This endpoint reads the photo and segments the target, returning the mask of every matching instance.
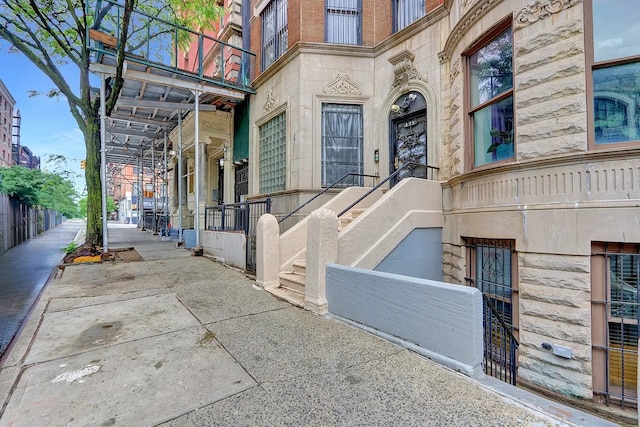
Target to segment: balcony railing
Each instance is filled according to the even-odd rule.
[[[131,15],[125,49],[125,56],[128,61],[226,87],[256,93],[249,85],[251,63],[255,62],[255,54],[240,47],[234,46],[210,36],[195,31],[171,21],[171,14],[169,10],[160,11],[159,17],[136,8]],[[93,23],[92,27],[87,30],[87,43],[97,63],[103,55],[114,57],[121,41],[122,18],[124,9],[123,5],[114,0],[96,0],[93,10],[89,10],[88,14]]]

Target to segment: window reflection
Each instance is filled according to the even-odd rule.
[[[598,69],[593,70],[594,115],[595,143],[600,144],[640,140],[640,63],[634,63]]]

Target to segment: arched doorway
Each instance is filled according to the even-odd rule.
[[[392,174],[399,169],[402,169],[395,178],[391,180],[391,187],[402,179],[410,176],[423,178],[427,176],[427,127],[426,102],[424,96],[417,91],[412,91],[399,97],[391,108],[390,118],[390,166],[389,173]],[[414,166],[418,164],[423,166]]]

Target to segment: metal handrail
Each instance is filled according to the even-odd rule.
[[[513,334],[511,328],[504,321],[501,315],[491,302],[489,297],[484,293],[482,293],[483,298],[495,317],[496,317],[498,321],[502,327],[509,335],[511,342],[514,343],[516,348],[519,348],[519,343]]]
[[[347,173],[339,179],[329,186],[325,188],[320,192],[303,204],[285,216],[278,220],[278,223],[282,223],[285,220],[305,207],[314,200],[324,194],[330,189],[335,187],[336,185],[349,176],[357,176],[366,177],[379,178],[379,175],[375,175],[355,173]]]
[[[484,359],[485,357],[484,369],[485,373],[510,383],[515,386],[517,382],[516,373],[517,372],[516,351],[519,346],[519,342],[512,333],[512,328],[507,325],[500,314],[486,294],[482,293],[483,299],[485,306],[489,308],[492,315],[488,320],[486,311],[483,315],[484,319]],[[493,333],[493,323],[496,319],[501,328],[500,334],[505,340],[495,347],[497,347],[497,352],[494,348]],[[507,338],[509,339],[509,344],[505,343]],[[491,325],[486,323],[491,321]]]
[[[347,212],[360,202],[363,200],[380,187],[390,180],[396,177],[400,172],[406,168],[411,167],[415,168],[418,167],[424,167],[427,169],[439,170],[439,168],[432,166],[422,164],[413,162],[408,162],[391,174],[385,179],[378,184],[354,202],[337,214],[337,218],[341,216]]]

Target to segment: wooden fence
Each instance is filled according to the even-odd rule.
[[[0,193],[0,254],[13,247],[61,223],[64,218],[55,211],[40,207],[34,207],[30,208],[6,195]]]

